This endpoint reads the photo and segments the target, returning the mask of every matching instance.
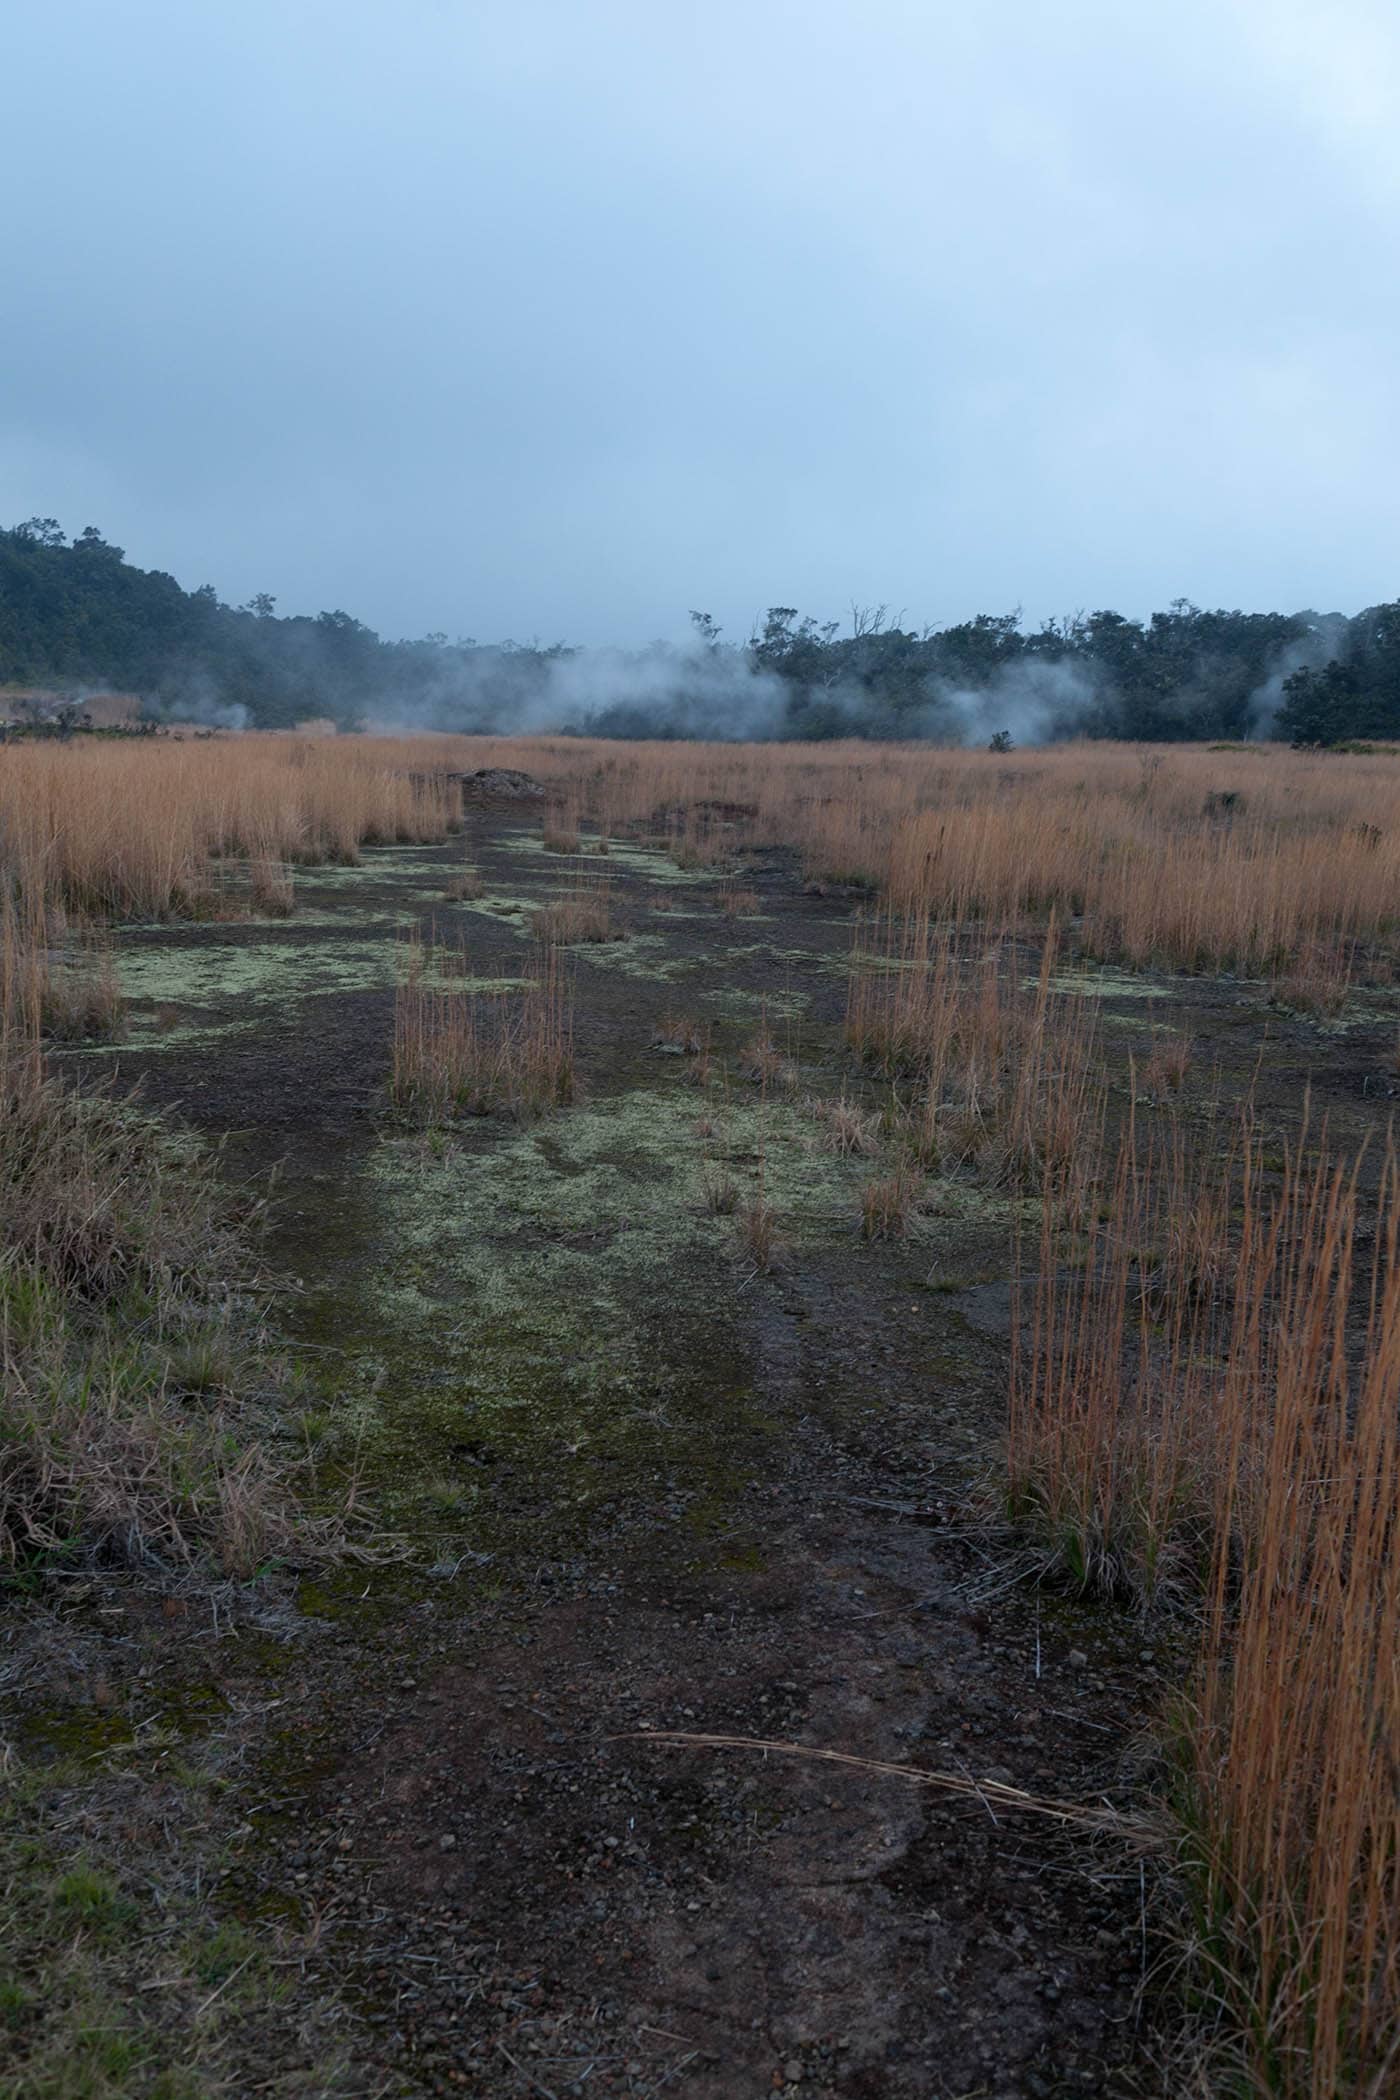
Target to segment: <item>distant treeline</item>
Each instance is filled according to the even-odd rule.
[[[209,585],[187,592],[167,573],[137,569],[92,526],[70,542],[53,519],[32,519],[0,534],[0,683],[141,692],[150,715],[224,726],[284,726],[323,716],[349,728],[375,722],[434,728],[583,731],[622,736],[920,737],[963,742],[1005,734],[1018,743],[1074,734],[1149,740],[1284,737],[1305,744],[1400,737],[1400,602],[1357,614],[1206,612],[1182,600],[1142,623],[1105,610],[1025,629],[1018,614],[986,615],[942,629],[910,629],[883,608],[856,609],[844,626],[776,606],[746,642],[727,642],[706,613],[692,613],[692,642],[627,652],[449,640],[444,634],[390,642],[342,610],[282,618],[267,594],[233,608]]]

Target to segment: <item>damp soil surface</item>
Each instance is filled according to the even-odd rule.
[[[446,901],[462,844],[367,853],[362,867],[303,873],[289,920],[127,931],[119,944],[132,1021],[126,1043],[76,1060],[223,1142],[230,1175],[277,1178],[268,1265],[284,1283],[272,1316],[298,1366],[298,1433],[374,1508],[384,1551],[327,1576],[279,1576],[212,1606],[94,1585],[45,1608],[62,1634],[17,1674],[23,1758],[111,1757],[153,1796],[203,1758],[214,1850],[194,1874],[198,1904],[269,1954],[281,1981],[223,2035],[217,2070],[191,2092],[649,2096],[742,2100],[787,2087],[861,2100],[1159,2091],[1148,1864],[1125,1840],[1008,1807],[999,1789],[1140,1814],[1176,1658],[1129,1615],[1037,1589],[994,1513],[1019,1205],[970,1179],[931,1182],[908,1235],[872,1244],[860,1236],[860,1189],[881,1161],[829,1151],[810,1103],[847,1095],[877,1117],[881,1093],[851,1068],[840,1038],[855,895],[810,892],[782,853],[749,859],[735,916],[721,871],[683,868],[640,841],[577,857],[546,853],[533,816],[502,809],[473,819],[480,897]],[[568,951],[580,1099],[547,1120],[418,1126],[388,1112],[395,983],[409,935],[437,932],[437,973],[508,997],[530,967],[532,911],[582,881],[609,883],[617,938]],[[1311,1082],[1319,1108],[1360,1127],[1387,1112],[1393,999],[1377,998],[1334,1029],[1266,1008],[1262,987],[1083,972],[1064,978],[1063,997],[1101,997],[1107,1041],[1146,1052],[1166,1010],[1226,1095],[1251,1082],[1282,1128]],[[753,1259],[740,1220],[755,1199],[771,1205],[782,1244],[768,1272]],[[770,1085],[746,1077],[762,1030],[782,1068]],[[970,1792],[917,1785],[899,1772],[953,1774]]]

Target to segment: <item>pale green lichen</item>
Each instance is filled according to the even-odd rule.
[[[713,959],[703,956],[668,955],[669,942],[664,934],[636,933],[619,940],[590,946],[583,958],[589,965],[638,979],[672,983],[709,964]]]
[[[473,972],[469,950],[440,937],[416,948],[401,930],[388,925],[382,933],[349,937],[308,939],[281,920],[250,941],[245,927],[182,928],[158,943],[142,936],[118,946],[115,961],[126,1009],[127,1036],[142,1048],[175,1049],[208,1042],[263,1020],[269,1011],[281,1011],[341,993],[388,989],[403,978],[415,951],[426,983],[456,990],[495,992],[517,989],[525,982],[518,974]],[[93,1050],[121,1047],[93,1044]]]
[[[648,1089],[588,1104],[532,1128],[470,1128],[460,1140],[387,1136],[366,1160],[352,1193],[357,1349],[336,1373],[341,1417],[411,1502],[442,1469],[442,1442],[463,1434],[505,1436],[553,1454],[591,1442],[600,1452],[635,1434],[654,1439],[694,1409],[709,1389],[729,1412],[743,1405],[742,1381],[725,1351],[742,1254],[738,1218],[711,1215],[705,1199],[706,1168],[733,1178],[741,1204],[761,1192],[776,1210],[785,1240],[855,1235],[867,1164],[818,1150],[813,1119],[796,1103],[747,1098],[707,1107],[679,1078],[671,1088]],[[664,1302],[669,1332],[690,1312],[706,1337],[704,1348],[659,1361],[645,1311]],[[344,1339],[344,1315],[331,1307],[324,1332]]]
[[[1332,1016],[1317,1018],[1316,1024],[1322,1034],[1345,1036],[1352,1031],[1383,1026],[1394,1027],[1400,1018],[1400,993],[1377,987],[1350,990],[1340,1012]],[[1304,1011],[1299,1017],[1310,1018]]]
[[[161,945],[126,946],[117,952],[117,969],[124,995],[131,1002],[200,1006],[236,1001],[241,1005],[279,1004],[317,992],[359,989],[392,983],[403,942],[394,936],[314,942],[270,935],[255,943],[204,935]]]
[[[1082,968],[1059,970],[1050,978],[1048,988],[1053,993],[1084,997],[1155,1000],[1174,996],[1172,988],[1128,971],[1085,964]],[[1036,990],[1039,980],[1034,975],[1022,979],[1022,990]]]
[[[786,1019],[804,1014],[810,1005],[810,995],[790,989],[756,991],[745,989],[720,988],[702,991],[697,995],[700,1002],[741,1018],[754,1019],[766,1014],[776,1019]]]
[[[325,863],[295,868],[293,872],[296,888],[309,894],[362,887],[368,882],[403,877],[421,884],[440,876],[444,866],[442,841],[414,847],[364,848],[358,861],[350,863]]]
[[[666,850],[650,848],[629,840],[610,840],[607,856],[588,851],[589,841],[584,839],[585,850],[578,855],[556,856],[545,847],[541,833],[535,831],[506,834],[497,843],[517,853],[535,855],[568,865],[586,862],[590,875],[599,864],[615,866],[619,873],[639,875],[654,883],[667,886],[704,885],[732,879],[730,872],[724,868],[709,866],[680,868]]]

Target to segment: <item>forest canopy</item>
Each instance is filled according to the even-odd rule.
[[[1038,741],[1071,735],[1160,740],[1282,736],[1307,745],[1400,736],[1400,602],[1355,615],[1204,610],[1182,599],[1142,622],[1105,609],[1027,628],[1018,613],[986,614],[943,628],[911,628],[883,607],[856,608],[839,624],[775,605],[743,642],[727,641],[708,614],[692,611],[690,643],[625,651],[447,638],[385,639],[343,609],[283,617],[269,593],[232,607],[209,584],[187,591],[169,573],[141,570],[91,525],[70,541],[55,520],[36,517],[0,533],[0,684],[82,691],[114,688],[139,694],[149,717],[279,728],[319,716],[349,728],[389,723],[428,728],[583,731],[616,736],[928,738],[943,741]]]

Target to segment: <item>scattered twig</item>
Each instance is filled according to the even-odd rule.
[[[215,1989],[196,2009],[193,2020],[197,2022],[229,1986],[248,1966],[255,1956],[251,1953],[219,1983]]]
[[[1064,1824],[1105,1832],[1155,1850],[1165,1842],[1165,1831],[1150,1821],[1129,1817],[1117,1811],[1033,1795],[1020,1788],[997,1781],[970,1779],[963,1775],[898,1765],[849,1753],[787,1741],[734,1735],[675,1731],[628,1732],[608,1740],[667,1744],[674,1747],[751,1750],[836,1764],[920,1786],[926,1786],[980,1800],[991,1812],[992,1806],[1041,1815]]]

